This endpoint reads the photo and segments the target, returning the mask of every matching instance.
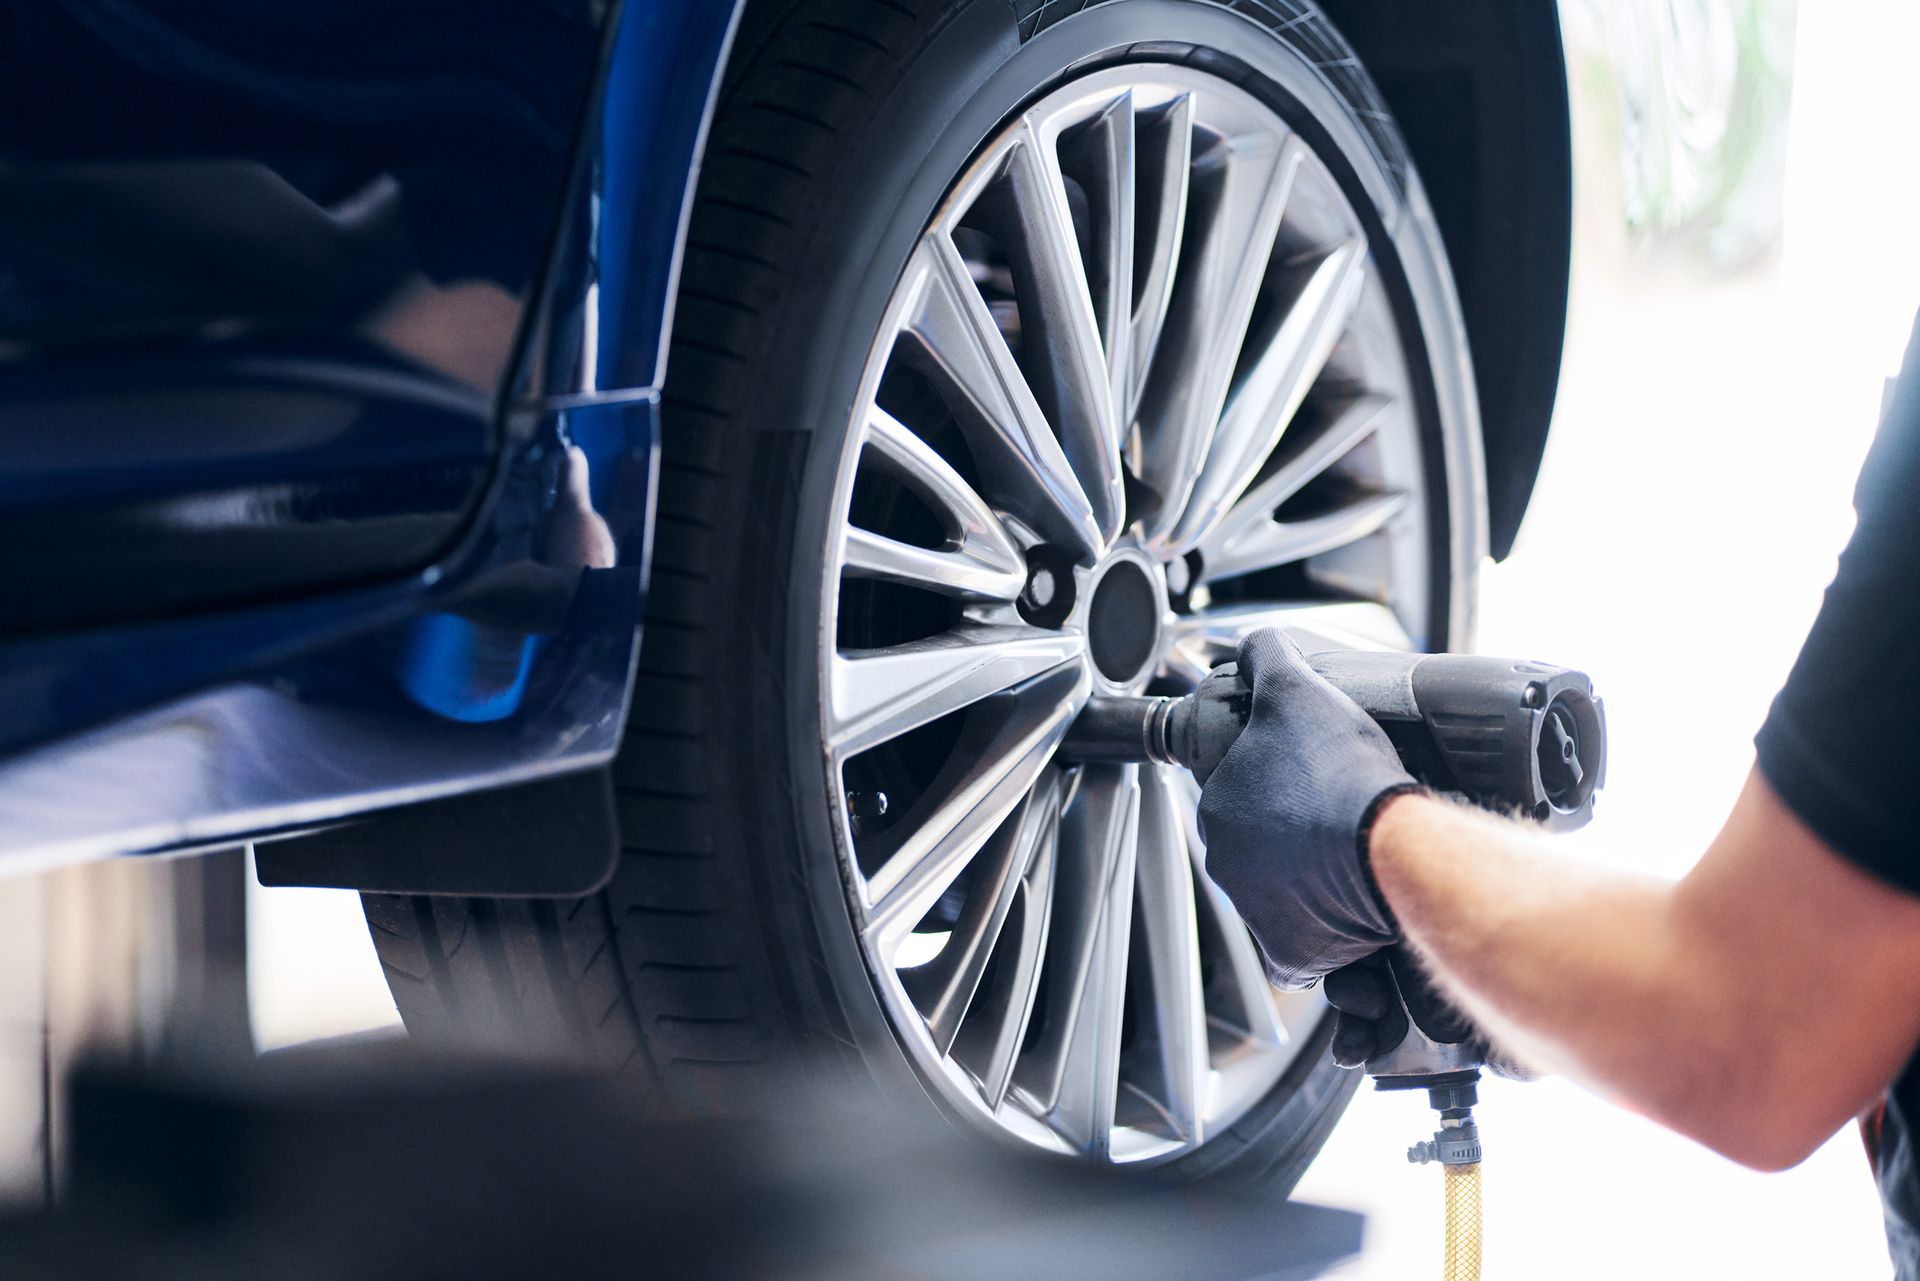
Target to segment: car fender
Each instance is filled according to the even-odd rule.
[[[1323,0],[1322,7],[1354,48],[1393,114],[1430,200],[1452,267],[1472,350],[1485,445],[1491,554],[1500,559],[1510,551],[1526,510],[1542,457],[1555,401],[1566,322],[1572,231],[1572,153],[1567,71],[1557,8],[1548,0],[1513,5],[1499,0]]]

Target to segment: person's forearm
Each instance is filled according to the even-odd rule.
[[[1499,1045],[1527,1065],[1584,1078],[1639,1103],[1643,1095],[1673,1088],[1670,1059],[1645,1031],[1666,996],[1662,976],[1674,972],[1676,945],[1666,924],[1672,885],[1602,869],[1539,849],[1540,838],[1520,827],[1466,807],[1412,795],[1390,801],[1376,819],[1369,844],[1374,875],[1410,942],[1446,990]]]
[[[1770,972],[1766,958],[1790,938],[1797,924],[1724,906],[1740,898],[1737,887],[1716,881],[1713,855],[1680,885],[1624,874],[1569,858],[1520,825],[1421,795],[1390,800],[1376,819],[1369,846],[1374,875],[1412,945],[1465,1012],[1522,1062],[1573,1076],[1749,1165],[1790,1164],[1862,1103],[1858,1087],[1819,1075],[1848,1031],[1842,1020],[1860,1015],[1826,1007],[1820,975]],[[1733,820],[1718,845],[1742,837]]]
[[[1643,1076],[1656,1088],[1667,1078],[1667,1062],[1644,1036],[1648,1000],[1661,1000],[1661,976],[1671,973],[1665,916],[1673,885],[1620,874],[1539,850],[1536,834],[1468,808],[1409,794],[1388,802],[1377,818],[1369,846],[1375,878],[1410,942],[1446,990],[1502,1046],[1530,1066],[1598,1079],[1619,1090]]]

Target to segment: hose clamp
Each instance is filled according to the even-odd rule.
[[[1420,1164],[1435,1162],[1448,1166],[1479,1164],[1482,1158],[1482,1149],[1476,1125],[1470,1120],[1460,1121],[1446,1120],[1431,1141],[1422,1141],[1408,1148],[1408,1158],[1411,1163]]]

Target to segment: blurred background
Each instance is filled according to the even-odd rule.
[[[1750,739],[1797,650],[1852,523],[1849,492],[1920,301],[1920,242],[1909,232],[1920,176],[1901,160],[1920,102],[1907,51],[1920,45],[1920,7],[1833,0],[1568,0],[1562,6],[1573,84],[1577,187],[1572,308],[1558,413],[1544,469],[1514,556],[1485,574],[1479,645],[1574,664],[1594,673],[1608,704],[1613,755],[1595,826],[1565,842],[1570,853],[1678,877],[1712,836],[1751,764]],[[1792,1173],[1755,1176],[1561,1081],[1484,1088],[1486,1276],[1889,1276],[1877,1203],[1857,1137],[1849,1129]],[[196,923],[224,882],[177,861],[109,864],[0,881],[0,1190],[25,1199],[44,1195],[62,1053],[89,1038],[158,1043],[187,1033],[142,1020],[169,989],[220,984],[218,975],[158,971],[141,960]],[[261,1049],[338,1036],[396,1034],[399,1025],[352,894],[258,888],[249,878],[246,950],[248,991],[207,993],[208,1003],[245,1000]],[[1298,1195],[1369,1215],[1368,1249],[1341,1277],[1401,1279],[1436,1269],[1441,1230],[1439,1173],[1404,1164],[1403,1149],[1432,1128],[1422,1099],[1366,1093],[1358,1099]],[[63,952],[61,920],[87,920],[92,950]],[[1797,1033],[1783,1027],[1755,1030],[1756,1046]]]
[[[1606,698],[1611,740],[1608,784],[1591,827],[1566,840],[1568,851],[1662,876],[1682,875],[1715,832],[1751,766],[1751,740],[1798,649],[1852,525],[1851,488],[1920,304],[1920,245],[1911,229],[1920,175],[1898,157],[1920,110],[1909,54],[1920,40],[1920,7],[1847,0],[1572,0],[1561,5],[1573,80],[1577,217],[1569,336],[1549,452],[1513,557],[1484,576],[1479,646],[1583,666]],[[1754,1175],[1564,1082],[1484,1088],[1486,1277],[1889,1277],[1879,1209],[1858,1135],[1847,1128],[1800,1168],[1781,1175]],[[1403,1147],[1431,1129],[1423,1100],[1362,1092],[1298,1195],[1368,1212],[1367,1250],[1340,1277],[1398,1279],[1435,1272],[1442,1224],[1439,1175],[1403,1163]],[[1754,1029],[1756,1053],[1796,1028]]]

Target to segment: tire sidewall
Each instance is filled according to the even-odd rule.
[[[748,529],[792,530],[792,540],[748,551],[739,607],[758,615],[752,679],[735,742],[767,744],[741,756],[743,794],[758,798],[748,822],[764,854],[761,889],[793,965],[799,1022],[825,1021],[819,1037],[852,1054],[882,1088],[918,1089],[945,1106],[914,1072],[880,1004],[858,943],[830,806],[839,802],[821,742],[821,647],[833,642],[833,621],[819,617],[837,476],[874,334],[909,255],[957,175],[1020,108],[1068,79],[1119,62],[1185,62],[1224,76],[1272,106],[1315,145],[1377,239],[1396,249],[1389,287],[1416,372],[1428,371],[1421,414],[1430,485],[1435,599],[1455,604],[1431,625],[1435,638],[1461,644],[1472,621],[1463,610],[1486,542],[1478,422],[1462,325],[1443,253],[1416,179],[1350,160],[1371,154],[1350,102],[1314,69],[1310,55],[1255,20],[1205,0],[1110,0],[1050,25],[1023,43],[1005,0],[964,3],[929,37],[848,149],[827,197],[806,215],[816,228],[767,349],[770,353],[743,416],[757,455]],[[1325,1019],[1283,1082],[1217,1141],[1172,1163],[1174,1169],[1207,1174],[1254,1166],[1291,1184],[1358,1082],[1324,1057]],[[783,863],[797,873],[804,907],[772,889]],[[1258,1140],[1279,1133],[1295,1136],[1285,1152]]]

